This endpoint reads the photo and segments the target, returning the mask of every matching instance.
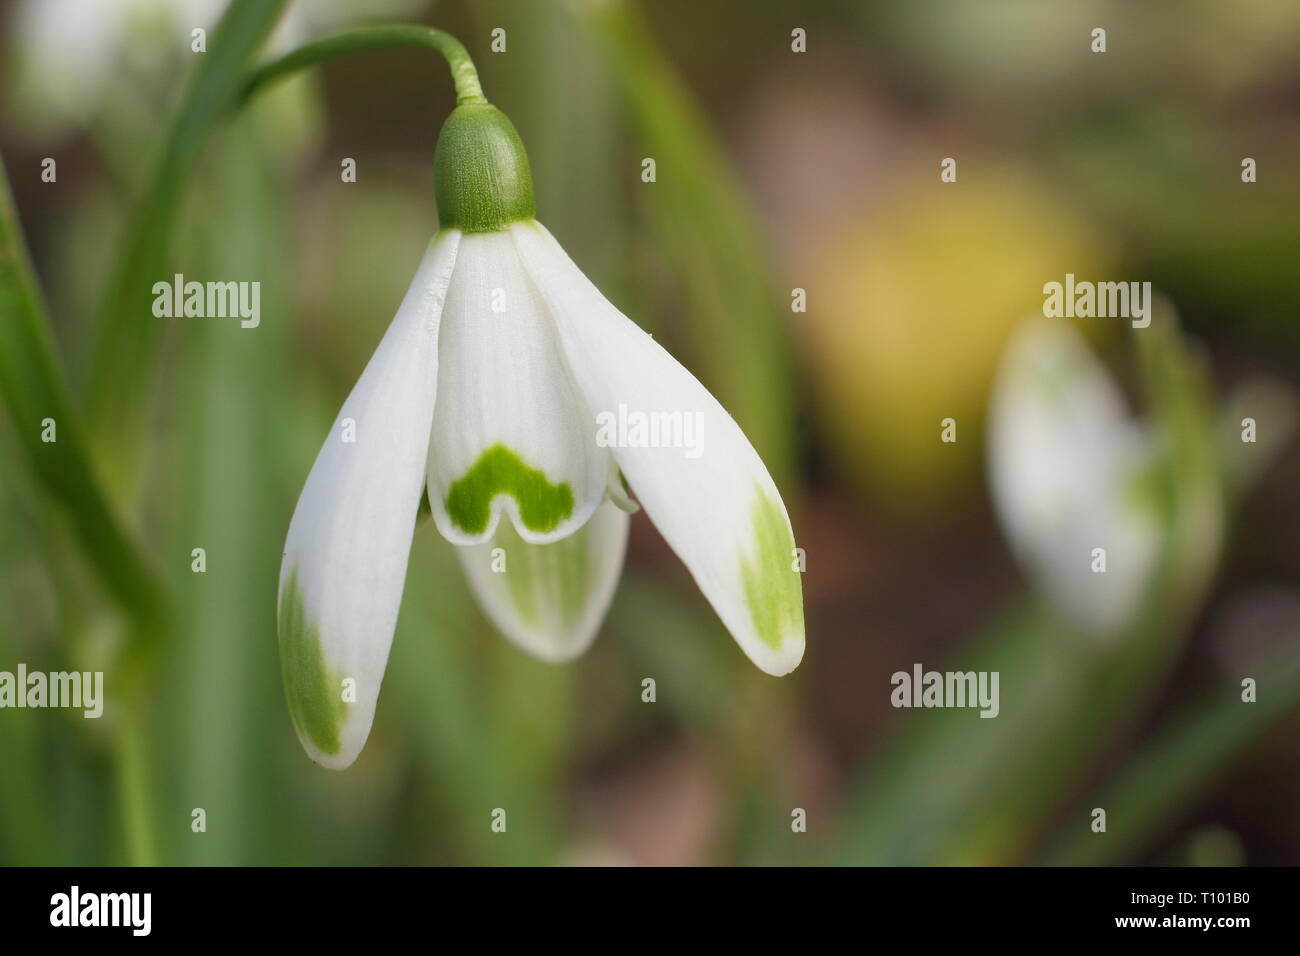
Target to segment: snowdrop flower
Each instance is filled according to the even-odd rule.
[[[682,561],[744,652],[767,674],[784,675],[798,666],[804,650],[802,596],[791,527],[781,498],[764,465],[736,423],[695,377],[600,294],[535,217],[533,186],[523,145],[508,118],[480,96],[462,97],[440,133],[434,162],[440,225],[395,317],[336,420],[309,474],[289,527],[280,577],[279,632],[286,690],[295,727],[311,759],[337,770],[351,765],[368,736],[399,610],[411,542],[424,490],[437,531],[456,547],[471,589],[496,627],[520,649],[550,662],[571,659],[588,648],[605,614],[620,574],[634,497]],[[613,448],[599,440],[598,418],[622,414],[691,417],[699,447],[673,447],[628,428]]]
[[[1126,416],[1121,394],[1075,330],[1063,320],[1032,320],[1013,337],[999,371],[990,410],[988,467],[995,508],[1013,550],[1035,584],[1070,622],[1089,634],[1109,634],[1130,621],[1150,577],[1163,534],[1151,481],[1154,451],[1148,434]]]

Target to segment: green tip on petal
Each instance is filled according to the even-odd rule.
[[[532,177],[525,149],[513,124],[500,110],[488,103],[465,103],[455,108],[444,124],[438,139],[435,156],[435,189],[441,227],[471,233],[498,232],[513,222],[535,219],[536,211]]]
[[[754,538],[750,553],[741,555],[741,571],[745,599],[758,637],[771,648],[778,649],[784,637],[802,632],[803,606],[800,575],[794,566],[794,539],[783,511],[778,501],[756,486],[757,495],[752,511]]]
[[[323,754],[336,755],[341,748],[341,731],[348,705],[342,698],[342,681],[330,673],[325,664],[318,631],[306,618],[301,591],[295,569],[290,575],[280,598],[278,627],[284,685],[292,720],[300,738]]]

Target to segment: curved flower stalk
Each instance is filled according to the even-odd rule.
[[[295,726],[308,755],[324,766],[343,769],[353,762],[368,736],[401,601],[410,545],[424,491],[438,531],[456,547],[472,590],[497,628],[522,650],[551,662],[573,658],[588,648],[608,608],[624,558],[633,495],[683,562],[744,652],[765,672],[782,676],[797,667],[804,650],[802,596],[789,517],[771,477],[737,424],[691,373],[604,298],[535,217],[533,185],[524,149],[509,119],[484,99],[464,48],[441,33],[439,43],[457,79],[458,103],[439,135],[434,166],[440,226],[391,325],[338,416],[313,466],[290,523],[280,577],[279,630],[285,685]]]
[[[1122,395],[1076,331],[1063,320],[1033,320],[1015,334],[1001,362],[990,410],[988,467],[994,506],[1015,554],[1035,584],[1070,622],[1089,634],[1111,634],[1131,620],[1158,559],[1164,535],[1155,477],[1156,451],[1147,432],[1126,415]]]

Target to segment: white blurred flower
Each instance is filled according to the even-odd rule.
[[[1072,624],[1094,635],[1113,633],[1130,621],[1150,577],[1162,540],[1162,525],[1151,481],[1153,449],[1147,432],[1127,416],[1120,392],[1074,328],[1060,320],[1035,320],[1023,326],[1008,345],[996,382],[990,410],[988,467],[994,506],[1013,550],[1031,580]],[[1105,571],[1100,573],[1096,549],[1104,549]]]
[[[192,30],[202,28],[211,36],[230,0],[19,0],[13,5],[10,47],[5,57],[11,104],[23,125],[39,135],[58,135],[87,124],[116,85],[128,92],[149,85],[164,84],[191,53]],[[421,9],[428,0],[299,0],[289,3],[268,43],[268,52],[285,52],[319,33],[351,20],[407,15]]]

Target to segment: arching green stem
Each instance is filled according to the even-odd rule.
[[[275,80],[340,55],[369,50],[403,47],[429,48],[441,54],[450,68],[456,92],[458,105],[487,103],[481,88],[476,68],[467,50],[455,37],[441,30],[416,25],[392,24],[352,28],[305,45],[254,70],[244,82],[236,104],[242,107],[251,97]]]

